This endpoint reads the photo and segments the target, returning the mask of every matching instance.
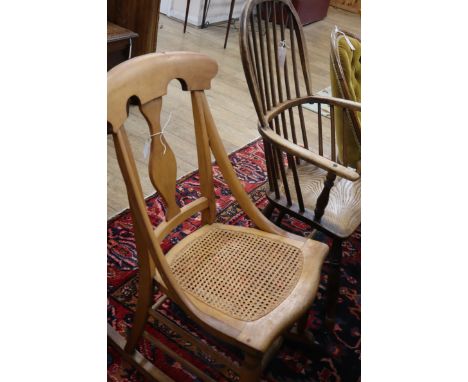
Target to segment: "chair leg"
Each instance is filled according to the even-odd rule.
[[[277,226],[281,226],[281,222],[285,214],[285,211],[281,209],[280,210],[278,216],[275,222],[275,223]]]
[[[271,202],[268,202],[267,206],[262,210],[263,215],[269,219],[270,219],[272,214],[274,210],[274,206],[273,205]]]
[[[230,12],[229,15],[228,22],[225,39],[224,45],[224,49],[226,49],[228,38],[230,30],[230,26],[231,24],[233,11],[235,3],[235,0],[231,0]]]
[[[308,310],[296,323],[289,331],[284,334],[285,339],[296,343],[307,344],[314,342],[312,336],[306,331],[309,313]]]
[[[135,349],[137,343],[140,338],[141,337],[149,315],[148,311],[151,305],[152,299],[152,280],[146,277],[142,277],[140,276],[138,291],[138,298],[134,317],[132,327],[128,336],[124,351],[131,354]]]
[[[332,246],[330,256],[329,266],[331,268],[329,273],[327,290],[326,305],[326,325],[329,331],[333,331],[335,322],[336,315],[336,311],[339,293],[339,288],[340,266],[342,254],[342,246],[343,240],[334,238]]]
[[[256,382],[260,381],[262,368],[262,361],[261,357],[256,357],[251,355],[245,354],[244,361],[243,361],[241,369],[240,382]]]
[[[308,320],[309,312],[305,313],[289,331],[284,334],[284,340],[291,342],[297,346],[304,346],[310,351],[317,355],[323,355],[324,353],[321,345],[316,341],[314,336],[312,332],[307,330],[307,324]]]
[[[186,29],[187,25],[188,17],[190,5],[190,0],[187,0],[186,10],[184,24],[184,28],[183,33],[186,33]]]
[[[301,335],[304,334],[305,331],[307,326],[309,314],[308,310],[306,314],[305,314],[298,320],[297,325],[297,333]]]
[[[206,21],[208,10],[208,1],[210,0],[204,0],[203,14],[202,18],[202,22],[201,29],[202,29],[206,27]]]

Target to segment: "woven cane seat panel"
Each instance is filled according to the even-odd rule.
[[[341,237],[347,237],[352,234],[359,225],[361,220],[361,211],[360,207],[361,193],[361,183],[360,179],[354,182],[349,181],[340,177],[337,177],[331,190],[329,200],[323,216],[321,220],[321,225],[325,228]],[[315,211],[317,199],[324,188],[327,172],[313,165],[304,163],[297,167],[299,181],[305,208],[311,212]],[[287,170],[287,177],[292,200],[297,204],[297,196],[292,171]],[[281,193],[284,195],[284,187],[281,181]]]
[[[219,228],[219,226],[208,231],[206,235],[197,238],[180,252],[175,255],[171,262],[170,267],[184,291],[225,314],[242,321],[254,321],[269,313],[289,295],[296,285],[302,272],[303,262],[303,254],[299,248],[287,243],[251,233]]]

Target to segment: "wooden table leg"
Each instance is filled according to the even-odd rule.
[[[231,0],[230,12],[229,15],[228,22],[225,39],[224,45],[224,49],[226,48],[229,34],[230,30],[230,26],[231,24],[233,11],[235,3],[235,0]]]
[[[210,0],[204,0],[204,5],[202,21],[201,27],[202,29],[206,27],[206,21],[207,13],[208,1]]]
[[[190,0],[187,0],[186,11],[185,15],[184,28],[183,33],[186,33],[186,30],[188,17],[190,5]]]

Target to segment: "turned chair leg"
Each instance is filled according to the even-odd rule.
[[[275,223],[277,226],[281,226],[281,223],[283,218],[285,214],[285,211],[281,209],[280,210],[278,216],[275,222]]]
[[[270,219],[273,212],[274,211],[274,207],[272,203],[270,202],[269,201],[266,207],[265,206],[262,212],[264,216]]]
[[[260,381],[262,368],[262,358],[246,354],[245,354],[241,369],[240,382],[256,382]]]
[[[326,304],[326,325],[329,330],[333,331],[335,322],[337,305],[339,293],[340,266],[342,254],[342,246],[343,240],[335,238],[333,242],[330,254],[330,258],[329,263],[330,269],[328,279],[327,291]]]

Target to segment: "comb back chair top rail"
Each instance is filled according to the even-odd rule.
[[[244,352],[244,360],[240,368],[233,366],[240,373],[241,381],[257,381],[270,349],[281,340],[283,333],[304,316],[317,292],[321,266],[329,248],[321,243],[291,234],[274,225],[261,213],[250,199],[237,178],[218,134],[204,91],[210,88],[212,80],[217,72],[217,62],[202,54],[188,52],[153,53],[130,60],[112,69],[108,74],[108,126],[113,136],[118,160],[126,186],[133,221],[140,273],[138,298],[135,316],[124,350],[131,355],[143,333],[149,315],[157,319],[164,320],[156,310],[152,309],[153,279],[163,292],[183,309],[197,323],[217,338],[236,346]],[[156,227],[152,226],[146,208],[138,173],[124,125],[128,112],[128,103],[131,98],[138,99],[140,111],[145,118],[151,135],[161,134],[160,117],[163,97],[166,93],[169,82],[175,79],[179,80],[183,90],[190,92],[192,105],[200,179],[201,198],[181,207],[176,198],[176,158],[163,134],[157,139],[152,139],[148,166],[151,181],[167,207],[164,221]],[[211,159],[212,152],[226,182],[239,204],[257,228],[233,227],[217,223]],[[186,219],[197,213],[201,214],[202,228],[183,239],[165,254],[160,245],[163,238]]]
[[[275,207],[279,212],[276,223],[280,225],[283,215],[289,214],[305,222],[332,237],[333,242],[330,262],[335,265],[334,281],[338,276],[342,241],[351,235],[360,224],[360,173],[351,168],[340,161],[337,145],[335,109],[341,108],[355,112],[360,111],[360,103],[336,97],[314,96],[312,90],[307,45],[300,19],[290,0],[246,0],[240,19],[239,43],[245,77],[258,118],[258,128],[264,142],[269,187],[266,193],[269,203],[263,212],[270,218]],[[305,111],[302,106],[306,103],[316,104],[317,113]],[[330,297],[337,294],[337,282],[331,281],[329,291]],[[325,105],[330,108],[330,118],[324,118]],[[329,304],[327,316],[333,316],[333,304]],[[343,139],[342,145],[349,144]],[[329,297],[328,302],[336,298]]]

